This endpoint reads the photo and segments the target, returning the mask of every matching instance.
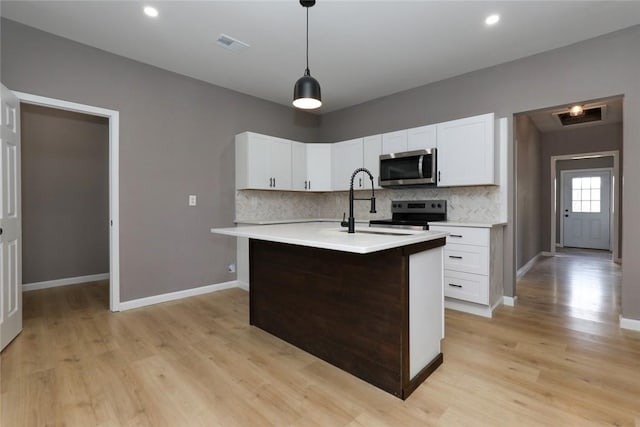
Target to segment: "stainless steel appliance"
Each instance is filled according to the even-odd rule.
[[[393,188],[411,186],[423,186],[436,185],[437,163],[437,149],[430,149],[380,155],[380,186]]]
[[[428,223],[436,221],[446,221],[447,204],[446,200],[411,200],[407,201],[391,201],[392,206],[391,209],[392,215],[392,219],[370,220],[370,226],[377,226],[403,228],[410,228],[428,230]]]

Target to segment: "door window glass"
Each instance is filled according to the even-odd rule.
[[[595,176],[593,177],[580,177],[572,178],[572,199],[571,204],[572,212],[581,213],[601,213],[601,177]]]

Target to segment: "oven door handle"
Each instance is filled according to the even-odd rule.
[[[424,178],[423,169],[424,155],[420,155],[419,157],[418,164],[418,170],[419,178],[422,179]]]

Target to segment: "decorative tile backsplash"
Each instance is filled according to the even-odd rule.
[[[389,218],[391,214],[391,200],[447,199],[447,215],[449,220],[464,222],[499,222],[500,214],[500,186],[478,186],[469,187],[402,189],[389,189],[375,190],[377,214],[369,214],[370,204],[365,201],[356,201],[354,207],[356,219],[361,220]],[[317,193],[249,190],[238,190],[236,194],[236,221],[248,221],[313,218],[342,218],[344,212],[348,212],[348,192]],[[358,198],[370,198],[370,191],[360,190],[355,193]]]

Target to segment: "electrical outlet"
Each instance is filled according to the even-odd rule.
[[[188,200],[188,205],[191,206],[196,206],[197,204],[197,196],[195,195],[189,195]]]
[[[228,272],[231,273],[235,273],[236,271],[236,264],[234,263],[232,263],[228,265]]]

